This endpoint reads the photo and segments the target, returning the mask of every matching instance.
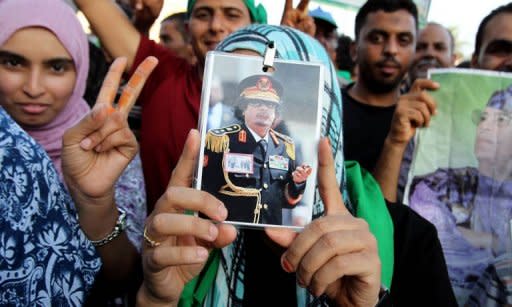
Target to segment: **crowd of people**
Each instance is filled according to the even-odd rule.
[[[430,93],[441,86],[425,77],[429,68],[454,67],[454,36],[442,24],[430,23],[419,29],[417,8],[412,0],[368,0],[358,11],[355,21],[355,39],[337,36],[337,23],[330,13],[320,8],[308,10],[309,1],[301,0],[296,8],[286,0],[281,25],[268,25],[265,8],[251,0],[188,0],[187,11],[162,20],[158,44],[146,35],[162,8],[163,0],[112,1],[108,0],[74,0],[72,4],[85,15],[96,38],[88,40],[68,0],[0,0],[0,290],[0,306],[78,306],[82,305],[195,306],[500,306],[512,304],[512,256],[505,253],[461,294],[452,282],[454,274],[447,265],[437,227],[402,202],[417,129],[427,127],[436,112],[436,102]],[[192,189],[201,141],[197,130],[206,53],[214,50],[263,58],[269,45],[274,45],[279,59],[324,64],[320,100],[322,115],[313,219],[300,233],[284,228],[244,229],[225,223],[230,206],[209,192]],[[470,68],[512,72],[512,2],[490,12],[479,25]],[[244,107],[278,108],[281,94],[262,104],[261,97],[245,97]],[[307,177],[287,169],[292,184],[302,184]],[[283,156],[290,155],[288,139],[281,135]],[[261,139],[274,139],[269,125],[261,131]],[[229,177],[217,169],[210,176]],[[504,108],[489,101],[489,108]]]

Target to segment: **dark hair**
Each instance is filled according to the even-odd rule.
[[[479,25],[476,37],[474,54],[477,55],[480,51],[481,46],[483,39],[484,32],[487,25],[493,18],[499,14],[504,13],[512,13],[512,1],[507,4],[499,7],[495,9],[481,21],[480,25]]]
[[[338,39],[338,46],[336,50],[336,62],[338,70],[343,70],[348,71],[352,73],[355,66],[355,63],[352,58],[350,53],[350,49],[353,42],[352,38],[345,35],[341,35]]]
[[[415,4],[412,0],[369,0],[361,7],[356,16],[355,25],[355,36],[357,41],[359,37],[359,32],[366,22],[366,17],[370,14],[381,10],[387,13],[395,12],[402,9],[407,11],[414,17],[416,29],[418,28],[418,15],[417,8]]]
[[[188,37],[188,33],[185,28],[185,23],[188,19],[187,14],[186,12],[180,12],[168,16],[164,18],[161,22],[162,25],[165,21],[166,22],[176,21],[177,27],[177,29],[180,33],[186,42]]]

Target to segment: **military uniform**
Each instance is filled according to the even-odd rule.
[[[204,155],[202,189],[211,193],[224,202],[228,210],[228,220],[241,222],[282,225],[282,208],[292,208],[301,200],[306,183],[297,184],[292,181],[292,172],[296,169],[295,152],[295,147],[292,139],[270,129],[266,151],[262,149],[246,126],[237,124],[222,128],[210,130],[207,135]],[[251,165],[244,165],[250,161]],[[239,167],[233,167],[238,163]]]

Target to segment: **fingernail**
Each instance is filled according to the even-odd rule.
[[[211,240],[215,240],[217,236],[218,232],[217,227],[213,226],[215,225],[210,225],[209,230],[209,235]]]
[[[284,271],[288,273],[292,273],[293,272],[293,268],[292,266],[287,259],[286,259],[284,255],[281,258],[281,264]]]
[[[226,208],[225,207],[223,203],[220,203],[218,206],[218,211],[219,217],[223,220],[227,217],[228,213]]]
[[[206,249],[202,248],[197,248],[196,251],[197,259],[201,261],[206,260],[208,256],[208,251]]]
[[[90,147],[92,141],[88,138],[83,139],[80,143],[80,147],[85,150],[88,150]]]
[[[95,147],[95,151],[98,152],[102,151],[101,150],[101,145],[102,144],[98,145]]]

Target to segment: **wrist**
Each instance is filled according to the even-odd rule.
[[[388,135],[385,140],[383,148],[393,153],[394,154],[398,154],[402,156],[406,149],[409,142],[398,141],[393,139],[393,138]]]
[[[178,306],[178,302],[169,301],[165,301],[161,299],[154,297],[151,293],[147,288],[145,282],[143,282],[137,294],[136,301],[136,306],[139,307],[147,307],[145,306],[152,307],[158,307],[162,306],[171,307]]]
[[[98,206],[94,205],[86,206],[77,206],[77,213],[80,226],[88,238],[92,241],[100,240],[106,237],[112,230],[115,226],[120,213],[119,213],[113,199],[108,206]]]

